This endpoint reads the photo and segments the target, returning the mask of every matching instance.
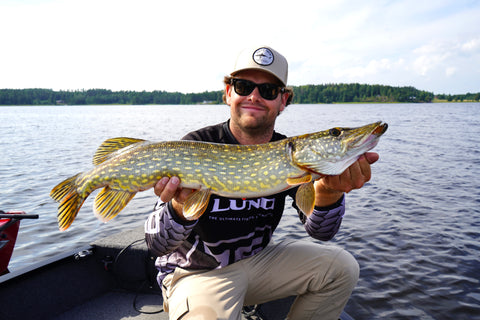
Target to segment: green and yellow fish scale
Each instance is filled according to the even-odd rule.
[[[290,138],[270,143],[257,145],[235,145],[188,141],[149,142],[144,140],[128,138],[116,138],[107,140],[98,148],[93,161],[95,166],[92,170],[78,174],[57,185],[51,192],[51,197],[60,203],[58,215],[59,227],[63,231],[71,225],[84,201],[96,189],[104,187],[95,197],[94,212],[102,221],[108,221],[114,217],[124,208],[137,192],[149,189],[162,177],[178,176],[181,180],[181,187],[196,189],[187,200],[184,207],[184,217],[194,219],[204,213],[211,193],[226,197],[245,198],[267,196],[300,185],[296,200],[301,210],[308,214],[312,212],[314,200],[313,180],[325,175],[340,174],[363,153],[374,147],[388,126],[384,123],[379,122],[358,128],[337,128]]]

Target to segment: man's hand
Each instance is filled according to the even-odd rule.
[[[340,199],[343,194],[362,187],[367,182],[371,179],[371,169],[370,165],[374,163],[379,159],[379,154],[372,152],[368,152],[363,155],[354,163],[341,174],[336,176],[326,176],[315,182],[316,199],[315,206],[327,206],[333,204]]]
[[[183,216],[183,205],[188,196],[195,190],[191,189],[185,188],[180,187],[180,179],[175,176],[170,178],[164,177],[157,182],[154,187],[154,192],[163,202],[167,202],[172,201],[172,205],[176,212],[179,217],[186,220]]]

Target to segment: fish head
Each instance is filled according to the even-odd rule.
[[[289,142],[291,157],[293,164],[307,171],[321,175],[336,175],[340,174],[352,164],[363,154],[376,146],[381,136],[386,132],[388,125],[383,122],[377,122],[360,127],[354,128],[334,128],[319,132],[296,137]]]

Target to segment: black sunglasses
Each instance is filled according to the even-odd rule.
[[[231,83],[234,87],[236,93],[241,96],[246,96],[250,94],[257,86],[261,97],[267,100],[272,100],[276,99],[279,93],[282,92],[282,93],[286,90],[278,85],[270,83],[266,83],[258,84],[254,82],[247,80],[235,78],[231,80]]]

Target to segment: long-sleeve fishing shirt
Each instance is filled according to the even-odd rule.
[[[295,205],[295,194],[298,188],[293,188],[274,195],[264,197],[247,199],[226,198],[212,194],[206,211],[198,220],[186,221],[177,216],[170,202],[166,204],[158,200],[154,210],[145,223],[145,236],[148,247],[157,257],[156,266],[159,271],[158,277],[159,285],[166,275],[174,271],[176,267],[192,270],[221,268],[240,260],[256,254],[267,246],[283,214],[286,196],[290,196],[294,199],[293,206],[297,209],[300,220],[308,234],[313,238],[325,241],[332,239],[339,229],[345,210],[344,196],[336,203],[328,207],[316,207],[310,216],[306,217]],[[182,139],[221,143],[234,144],[239,144],[229,129],[229,122],[204,128],[187,135]],[[280,140],[287,137],[274,131],[272,141]]]

